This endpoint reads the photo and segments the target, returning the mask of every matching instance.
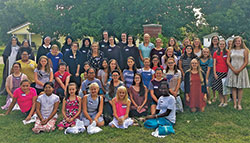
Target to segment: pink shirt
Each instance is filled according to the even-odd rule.
[[[36,90],[34,88],[30,87],[30,92],[27,94],[24,93],[21,89],[22,88],[17,88],[14,92],[13,94],[14,98],[17,98],[17,102],[22,112],[26,112],[30,110],[32,106],[32,98],[35,96],[37,96]]]
[[[120,117],[125,115],[126,114],[127,104],[123,104],[120,102],[119,102],[116,100],[115,104],[116,108],[117,116]]]

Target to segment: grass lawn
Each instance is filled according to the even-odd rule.
[[[12,113],[7,116],[0,116],[0,142],[8,143],[21,142],[43,142],[47,143],[54,142],[63,142],[67,143],[72,142],[117,142],[121,143],[126,142],[126,143],[131,142],[141,143],[148,142],[172,142],[183,143],[181,142],[201,143],[208,142],[206,143],[222,142],[239,143],[246,142],[248,143],[250,140],[250,119],[249,121],[250,113],[250,89],[244,89],[243,104],[242,102],[243,109],[242,111],[238,111],[233,108],[232,102],[230,102],[228,107],[222,108],[218,108],[218,101],[214,104],[208,105],[204,113],[199,112],[195,113],[191,113],[187,108],[184,113],[177,114],[177,122],[174,128],[177,134],[167,136],[161,139],[151,136],[151,132],[154,130],[148,130],[142,127],[130,127],[124,130],[119,129],[115,129],[108,127],[103,127],[103,132],[97,133],[99,134],[89,135],[85,132],[81,134],[74,135],[70,134],[66,135],[61,131],[57,130],[53,132],[49,133],[43,133],[36,135],[31,130],[34,124],[24,125],[22,124],[22,120],[26,117],[19,111],[10,112]],[[5,97],[0,95],[0,105],[2,106],[5,102]],[[58,121],[62,119],[61,113]],[[6,112],[0,109],[0,113]],[[0,71],[2,71],[2,64],[0,67]]]

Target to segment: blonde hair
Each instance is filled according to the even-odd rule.
[[[156,38],[155,42],[157,42],[159,39],[161,43],[161,46],[163,46],[163,43],[161,38]]]
[[[197,60],[198,64],[197,70],[198,70],[199,75],[202,87],[205,83],[202,73],[203,73],[203,72],[200,66],[199,61],[199,60],[195,58],[193,59],[191,60],[190,64],[192,64],[192,62],[193,60]],[[187,72],[191,72],[191,70],[193,70],[192,66],[191,65],[189,71],[188,69]],[[190,85],[192,81],[191,77],[191,73],[190,74],[189,76],[190,80]]]
[[[125,86],[121,86],[119,87],[118,88],[116,94],[116,98],[118,101],[122,101],[125,105],[127,103],[129,99],[128,98],[128,94],[127,90]],[[120,90],[121,90],[125,91],[125,95],[124,99],[120,99],[118,93],[119,95]]]
[[[202,49],[200,58],[204,58],[203,50],[204,51],[206,51],[206,49],[209,53],[208,58],[211,58],[211,53],[209,49],[209,48],[206,47]]]
[[[242,38],[243,37],[237,36],[236,36],[233,41],[231,49],[235,49],[236,48],[235,44],[236,40],[240,38],[241,42],[241,47],[240,45],[241,49],[248,49],[245,44]]]
[[[163,55],[164,61],[164,63],[166,63],[168,59],[169,58],[171,58],[167,56],[167,52],[170,50],[172,50],[173,52],[172,58],[175,58],[174,52],[174,47],[169,47],[165,50],[165,54]]]
[[[89,86],[89,88],[96,87],[99,89],[99,85],[95,82],[93,84],[92,82]]]
[[[55,49],[59,50],[59,47],[55,44],[53,44],[51,48],[51,49]]]
[[[198,45],[199,49],[202,49],[202,44],[199,38],[194,38],[192,46],[193,46],[194,49],[195,47],[194,42],[197,41],[199,41],[199,47]]]

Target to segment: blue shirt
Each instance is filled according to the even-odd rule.
[[[58,71],[59,59],[60,61],[63,57],[62,53],[59,53],[55,56],[50,53],[52,52],[49,52],[46,56],[50,59],[51,59],[53,67],[53,73],[57,72]]]
[[[139,51],[140,49],[143,57],[143,58],[150,57],[150,53],[153,48],[155,48],[154,44],[150,43],[149,44],[146,48],[143,43],[143,41],[139,46]]]
[[[100,80],[96,78],[93,78],[95,79],[91,81],[87,79],[82,82],[82,86],[81,90],[84,91],[86,91],[88,95],[90,93],[89,89],[89,85],[95,82],[99,85],[99,91],[101,95],[102,89],[102,88]]]
[[[200,61],[200,65],[205,75],[207,72],[208,67],[213,67],[213,59],[211,58],[209,59],[205,62],[206,63],[202,62],[201,58]]]
[[[134,71],[131,71],[127,69],[124,69],[123,74],[124,80],[127,88],[128,88],[132,85],[134,77]]]

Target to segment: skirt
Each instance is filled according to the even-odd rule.
[[[226,77],[227,77],[227,73],[221,72],[216,72],[217,76],[218,74],[218,78],[216,81],[215,76],[213,82],[212,89],[217,91],[220,93],[218,94],[223,94],[223,88],[222,79]]]

